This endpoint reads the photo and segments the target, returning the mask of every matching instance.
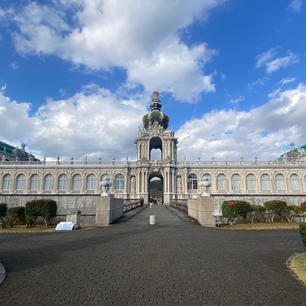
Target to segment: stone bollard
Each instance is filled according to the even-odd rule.
[[[150,215],[150,225],[155,225],[156,223],[156,215]]]

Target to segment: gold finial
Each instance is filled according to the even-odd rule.
[[[160,102],[159,96],[159,92],[158,91],[154,91],[153,93],[153,97],[152,102]]]

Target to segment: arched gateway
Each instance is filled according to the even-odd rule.
[[[163,193],[160,197],[164,203],[169,203],[172,197],[174,199],[175,192],[176,172],[177,150],[177,138],[174,137],[174,132],[167,129],[169,124],[169,116],[161,112],[161,106],[158,92],[154,92],[151,106],[151,112],[147,114],[143,117],[143,129],[138,131],[138,135],[135,141],[137,153],[137,164],[143,184],[142,192],[147,200],[151,196],[152,188],[150,188],[152,185],[151,181],[154,177],[161,180],[163,188]],[[159,160],[155,159],[151,152],[155,149],[159,149],[161,156]]]

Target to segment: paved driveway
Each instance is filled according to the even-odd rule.
[[[300,306],[305,305],[306,295],[305,288],[290,274],[285,265],[286,260],[293,252],[303,252],[303,247],[297,231],[232,231],[201,228],[200,226],[182,222],[171,215],[167,226],[166,217],[160,225],[152,226],[139,224],[155,210],[155,214],[169,213],[163,206],[152,210],[146,209],[135,217],[134,222],[122,223],[103,228],[66,233],[12,234],[0,234],[0,259],[7,269],[8,276],[0,288],[0,305],[7,305],[150,305],[255,305]]]

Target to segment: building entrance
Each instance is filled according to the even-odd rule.
[[[159,174],[154,174],[149,177],[148,187],[149,193],[149,200],[152,199],[153,199],[155,203],[156,200],[158,204],[163,204],[163,177]]]

